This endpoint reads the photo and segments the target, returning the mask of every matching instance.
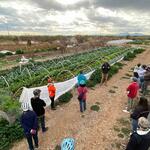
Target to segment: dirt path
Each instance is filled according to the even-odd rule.
[[[114,130],[113,131],[113,126],[117,123],[117,119],[124,117],[128,119],[129,115],[121,111],[124,109],[127,99],[125,90],[128,85],[130,81],[122,78],[127,73],[131,74],[130,69],[140,62],[146,64],[150,64],[150,49],[147,49],[145,52],[137,56],[134,60],[127,63],[119,73],[112,77],[110,81],[108,82],[108,86],[101,86],[97,85],[94,90],[89,89],[88,97],[87,102],[87,111],[83,115],[79,112],[79,108],[78,103],[76,96],[74,96],[71,102],[60,107],[58,107],[56,111],[47,110],[46,115],[46,124],[49,128],[48,132],[42,134],[40,130],[39,135],[39,146],[40,144],[39,150],[54,150],[57,144],[60,144],[63,138],[67,137],[71,137],[75,138],[76,142],[76,150],[113,150],[117,149],[112,147],[112,143],[118,139]],[[22,140],[22,141],[15,144],[12,150],[27,150],[27,145],[26,140]],[[101,111],[97,112],[90,110],[90,107],[97,102],[101,103],[100,104]],[[109,89],[110,90],[114,90],[116,93],[110,93]]]

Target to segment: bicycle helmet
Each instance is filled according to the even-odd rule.
[[[75,146],[75,140],[72,138],[66,138],[62,141],[61,146],[61,150],[74,150]]]

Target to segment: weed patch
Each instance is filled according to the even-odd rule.
[[[98,112],[100,109],[101,108],[97,105],[93,105],[92,107],[91,105],[91,110],[96,111]]]

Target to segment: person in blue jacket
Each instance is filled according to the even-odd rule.
[[[85,81],[86,84],[87,79],[84,74],[83,71],[80,71],[79,75],[77,77],[78,82],[78,86],[79,86],[81,81]]]
[[[20,118],[21,125],[24,130],[24,133],[27,140],[29,146],[29,150],[33,150],[35,149],[33,148],[38,148],[38,130],[37,132],[38,124],[37,117],[36,113],[30,110],[29,109],[29,104],[27,103],[22,103],[21,107],[23,111],[22,115],[21,116],[21,120]],[[32,138],[34,141],[35,147],[33,145],[33,143]]]

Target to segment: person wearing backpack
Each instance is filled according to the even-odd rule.
[[[129,141],[125,150],[148,150],[150,147],[150,124],[148,120],[144,117],[140,117],[138,121],[139,130],[138,128],[137,132],[132,133],[130,137]]]
[[[38,129],[37,131],[38,125],[37,116],[35,112],[30,110],[29,109],[29,104],[27,103],[23,103],[22,102],[21,107],[23,111],[23,112],[20,119],[21,125],[24,130],[24,133],[26,137],[29,147],[29,150],[34,150],[34,148],[38,148]],[[35,140],[34,141],[35,146],[33,146],[33,141],[31,140]]]
[[[81,70],[78,76],[77,75],[78,85],[79,86],[81,81],[84,80],[86,85],[87,79],[82,70]]]
[[[78,97],[80,108],[80,112],[84,112],[86,109],[86,92],[87,94],[86,82],[83,80],[81,80],[77,89],[78,93]]]
[[[149,111],[148,100],[144,97],[140,97],[140,99],[138,103],[138,104],[133,111],[133,112],[130,116],[132,120],[132,132],[136,132],[138,127],[138,119],[141,117],[145,117],[146,119],[149,113]]]

